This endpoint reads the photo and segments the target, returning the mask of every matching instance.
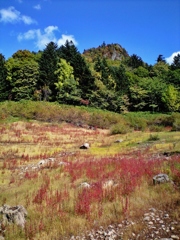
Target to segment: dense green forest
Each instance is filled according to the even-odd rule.
[[[25,100],[57,102],[63,104],[75,105],[78,106],[83,105],[116,112],[118,113],[132,111],[170,112],[180,112],[180,54],[174,57],[172,65],[167,64],[162,54],[157,57],[155,65],[149,65],[143,61],[140,57],[135,54],[129,56],[126,50],[118,44],[103,44],[97,48],[93,48],[86,50],[81,54],[72,42],[67,41],[65,45],[58,47],[54,42],[50,42],[43,51],[35,52],[31,52],[27,50],[19,50],[6,60],[4,56],[0,53],[0,102],[8,100],[16,101]]]

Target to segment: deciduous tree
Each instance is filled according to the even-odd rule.
[[[81,90],[82,98],[86,99],[89,95],[93,91],[95,86],[94,81],[94,79],[89,68],[86,63],[84,59],[81,55],[80,53],[75,46],[72,41],[70,42],[68,41],[58,49],[58,53],[59,57],[64,59],[73,67],[74,71],[74,77],[79,83],[79,87]]]
[[[68,63],[67,63],[65,59],[60,59],[57,65],[57,69],[55,72],[56,76],[57,74],[58,81],[55,85],[57,90],[57,100],[61,103],[72,104],[77,105],[79,102],[80,104],[80,92],[78,88],[78,83],[75,79],[73,73],[73,67]]]

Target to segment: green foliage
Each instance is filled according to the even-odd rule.
[[[180,91],[178,91],[173,85],[169,85],[165,88],[167,89],[162,93],[162,100],[164,103],[166,107],[167,111],[172,112],[179,111],[180,109]]]
[[[110,132],[112,135],[117,134],[125,134],[131,132],[132,130],[127,124],[122,122],[123,123],[118,123],[112,126],[110,130]]]
[[[180,131],[180,113],[174,113],[173,112],[172,117],[174,120],[172,126],[172,131]]]
[[[180,69],[180,54],[176,54],[178,55],[174,57],[173,62],[171,65],[171,69],[173,69],[171,70]]]
[[[145,68],[141,66],[139,66],[139,67],[135,69],[134,73],[139,77],[148,77],[149,75],[149,71]]]
[[[164,80],[166,80],[169,70],[169,65],[162,61],[158,61],[160,62],[157,62],[152,68],[154,78],[155,76],[160,78]]]
[[[143,62],[141,58],[142,57],[140,57],[135,54],[131,55],[127,61],[127,64],[128,66],[134,68],[132,69],[137,68],[139,68],[137,67],[143,66]]]
[[[116,85],[115,86],[115,92],[116,90],[119,94],[123,94],[127,93],[129,84],[128,78],[126,74],[126,71],[124,65],[120,64],[118,68],[116,67],[111,68],[112,74],[113,78],[114,77]]]
[[[20,50],[15,53],[6,62],[2,54],[0,56],[0,101],[7,100],[13,100],[18,101],[22,100],[51,101],[57,101],[60,103],[72,105],[85,105],[100,109],[117,112],[139,111],[164,112],[180,112],[180,74],[179,61],[180,57],[178,54],[174,59],[173,64],[170,66],[166,63],[162,55],[158,55],[157,63],[152,66],[145,63],[135,54],[129,56],[126,51],[118,44],[106,44],[104,43],[97,48],[93,48],[85,51],[82,55],[72,42],[68,42],[59,48],[54,42],[50,42],[43,51],[37,53],[26,50]],[[134,123],[131,124],[135,128]]]
[[[160,132],[164,130],[164,127],[161,125],[153,125],[149,126],[149,131],[154,132]]]
[[[155,141],[160,140],[160,136],[159,138],[158,134],[150,134],[149,139],[148,137],[148,141]]]
[[[59,57],[64,59],[73,67],[74,71],[74,76],[75,80],[79,82],[79,87],[82,93],[81,97],[85,99],[88,98],[89,94],[91,94],[91,91],[94,90],[94,79],[92,76],[91,72],[84,59],[78,51],[76,47],[74,46],[73,42],[68,42],[68,41],[58,49],[58,55]]]
[[[180,83],[180,69],[174,69],[176,70],[171,71],[173,70],[169,70],[169,71],[166,78],[166,82],[170,84],[172,84],[177,88],[179,89]]]
[[[144,131],[147,127],[147,120],[145,118],[131,115],[130,115],[128,116],[127,117],[129,124],[130,122],[130,127],[132,127],[135,129],[133,130]]]
[[[158,57],[156,61],[158,62],[162,62],[166,63],[165,59],[161,53],[159,56],[158,54]]]
[[[78,83],[74,78],[73,71],[73,67],[68,64],[65,59],[60,59],[57,65],[57,69],[55,72],[55,73],[58,77],[58,82],[56,83],[55,84],[57,91],[57,101],[60,103],[72,104],[77,105],[80,101],[80,92],[78,88]]]
[[[29,99],[33,99],[33,97],[36,87],[39,75],[39,71],[38,64],[33,58],[33,56],[29,51],[25,50],[23,51],[19,51],[14,54],[12,58],[9,58],[6,62],[7,73],[7,77],[6,79],[9,83],[11,89],[10,94],[10,98],[13,100],[20,101],[18,100],[24,99],[28,100]]]
[[[5,59],[3,55],[1,53],[0,56],[0,101],[3,101],[7,99],[9,95],[10,85],[9,87],[9,82],[6,80],[7,76],[7,69],[5,65]]]
[[[58,81],[55,72],[57,69],[58,56],[57,53],[57,46],[54,42],[50,42],[46,47],[42,53],[41,57],[39,61],[39,80],[37,84],[37,88],[40,90],[41,90],[42,99],[47,100],[55,100],[56,93],[55,88],[55,83],[59,82]]]

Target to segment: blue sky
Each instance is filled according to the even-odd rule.
[[[84,49],[88,49],[92,47],[97,47],[104,42],[107,44],[114,43],[118,43],[128,51],[129,55],[136,54],[149,64],[155,64],[159,54],[163,55],[170,64],[174,55],[180,52],[180,0],[0,0],[0,51],[7,59],[13,55],[16,51],[26,49],[32,51],[43,50],[50,41],[56,42],[59,46],[65,43],[66,40],[72,40],[82,54]]]

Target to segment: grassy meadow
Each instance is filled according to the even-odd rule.
[[[22,205],[27,209],[28,215],[25,228],[21,229],[13,224],[6,226],[6,232],[5,239],[54,240],[67,239],[74,235],[78,235],[87,230],[101,226],[108,226],[108,224],[117,223],[126,218],[136,219],[151,207],[162,209],[171,209],[171,213],[179,222],[180,202],[180,120],[178,113],[168,114],[136,113],[117,114],[86,107],[71,107],[55,104],[39,102],[22,101],[17,103],[13,102],[5,102],[0,104],[0,206],[7,204],[11,206]],[[167,183],[153,186],[152,176],[160,173],[166,173],[174,183]],[[40,161],[49,158],[53,159],[49,164],[39,165]],[[90,143],[90,149],[79,149],[84,142]],[[123,236],[128,239],[128,235]]]

